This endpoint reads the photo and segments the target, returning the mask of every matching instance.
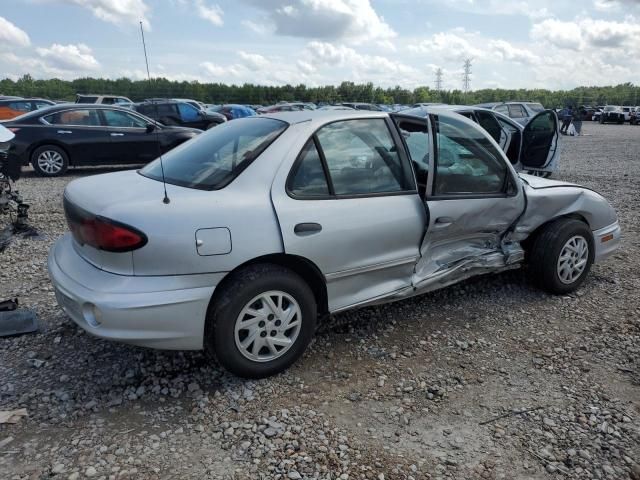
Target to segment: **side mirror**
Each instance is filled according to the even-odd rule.
[[[151,123],[148,123],[146,127],[146,133],[151,133],[156,129],[156,125]]]

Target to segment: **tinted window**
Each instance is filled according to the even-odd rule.
[[[508,174],[508,170],[499,151],[495,149],[482,131],[477,127],[455,118],[441,116],[436,120],[437,142],[437,149],[435,187],[435,195],[468,194],[490,194],[503,192]]]
[[[94,96],[82,96],[77,98],[76,103],[80,103],[89,104],[96,103],[96,102],[98,98]]]
[[[121,112],[116,110],[102,110],[104,115],[107,126],[114,127],[127,127],[131,128],[135,127],[140,128],[146,128],[147,123],[138,117],[125,112]]]
[[[321,148],[324,154],[334,190],[335,195],[364,194],[394,192],[415,188],[409,168],[402,163],[388,128],[384,119],[364,119],[335,122],[320,129],[316,134]]]
[[[186,122],[195,121],[199,118],[198,111],[195,107],[187,103],[178,103],[178,109],[182,120]]]
[[[13,110],[23,112],[30,112],[31,110],[31,105],[29,101],[15,101],[17,102],[12,102],[8,104],[8,107]]]
[[[44,117],[44,120],[51,124],[58,125],[90,126],[100,126],[100,120],[97,111],[93,109],[84,109],[80,110],[69,110],[55,113]]]
[[[329,189],[320,156],[312,138],[305,146],[302,151],[299,159],[291,173],[288,188],[293,195],[300,196],[330,195]]]
[[[235,178],[273,142],[287,127],[286,122],[265,118],[254,118],[250,119],[241,119],[225,123],[168,152],[162,157],[166,182],[187,187],[209,190],[222,188]],[[157,159],[141,170],[141,174],[157,180],[162,180],[161,165]]]
[[[491,136],[496,142],[500,142],[502,130],[498,122],[495,117],[491,113],[480,111],[475,111],[478,122]]]
[[[529,109],[530,109],[534,112],[537,113],[544,111],[544,108],[542,104],[538,103],[528,103],[527,105]]]
[[[508,105],[509,116],[512,118],[523,118],[527,117],[526,113],[523,108],[520,104],[510,104],[512,105]]]
[[[38,101],[36,101],[34,102],[36,109],[48,108],[47,107],[51,106],[51,104],[46,102]]]
[[[507,106],[508,105],[500,105],[496,107],[495,108],[494,110],[498,112],[508,116],[509,114],[509,110]]]

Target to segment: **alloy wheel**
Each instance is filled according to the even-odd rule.
[[[589,251],[589,245],[584,237],[577,235],[570,238],[561,249],[557,264],[557,272],[559,280],[565,284],[570,284],[576,281],[583,273],[588,263]]]
[[[58,173],[63,169],[64,165],[64,160],[61,154],[54,150],[45,150],[38,156],[37,161],[38,167],[45,173],[50,175],[54,175]]]
[[[260,294],[248,302],[237,317],[234,328],[234,334],[236,347],[245,358],[258,362],[268,362],[283,356],[294,344],[300,332],[302,323],[302,313],[299,305],[293,297],[285,292],[275,290]]]

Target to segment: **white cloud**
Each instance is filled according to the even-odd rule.
[[[550,0],[540,0],[533,2],[522,0],[512,0],[508,1],[502,0],[438,0],[438,4],[453,8],[461,11],[484,15],[520,15],[535,19],[543,18],[550,15]]]
[[[215,64],[209,61],[205,61],[200,64],[200,66],[208,76],[207,81],[213,81],[225,83],[228,83],[229,79],[235,79],[242,76],[246,72],[246,68],[237,64],[225,66]]]
[[[524,64],[534,64],[537,60],[537,56],[528,49],[517,47],[505,40],[487,38],[476,32],[470,32],[462,28],[456,28],[449,31],[437,33],[416,43],[409,44],[407,48],[411,52],[428,55],[431,60],[437,63],[461,63],[464,59],[469,58],[480,60],[491,63],[502,62],[510,62]]]
[[[82,72],[95,70],[99,68],[100,64],[94,57],[90,48],[83,44],[72,44],[66,45],[54,44],[47,48],[37,48],[36,51],[45,61],[50,66],[55,69],[63,71]]]
[[[561,21],[556,19],[547,19],[534,25],[531,31],[531,35],[534,40],[540,40],[545,41],[557,47],[575,50],[581,49],[581,32],[580,28],[576,23],[572,22]]]
[[[253,53],[249,53],[242,51],[238,52],[239,57],[243,60],[244,64],[248,67],[255,70],[259,70],[269,66],[270,62],[264,56],[257,54]]]
[[[147,17],[149,9],[144,0],[56,0],[65,3],[74,4],[90,10],[96,17],[108,22],[119,25],[123,23],[130,24],[138,24],[141,20],[145,28],[150,29],[150,24]]]
[[[280,35],[327,40],[342,40],[359,43],[371,40],[378,40],[383,41],[396,37],[396,33],[374,9],[368,0],[242,0],[246,3],[255,6],[264,12],[274,27],[275,32]]]
[[[344,45],[334,45],[328,42],[312,41],[307,45],[305,59],[317,70],[323,69],[334,70],[340,68],[349,73],[347,79],[358,81],[376,81],[386,85],[400,84],[405,85],[417,81],[420,74],[418,70],[397,60],[392,60],[384,56],[364,54]]]
[[[554,19],[547,19],[534,25],[531,31],[532,38],[543,41],[558,48],[578,51],[590,49],[594,54],[598,53],[593,49],[604,48],[610,49],[626,46],[633,49],[637,43],[637,39],[640,35],[640,23],[633,17],[629,17],[623,21],[609,21],[585,17],[570,21],[562,21]]]
[[[615,12],[619,11],[623,8],[636,7],[640,7],[640,2],[637,0],[594,0],[593,4],[596,10],[606,12]]]
[[[524,64],[532,64],[537,63],[538,57],[530,51],[522,48],[515,47],[507,41],[498,39],[499,40],[492,40],[488,42],[488,51],[490,55],[494,55],[497,60],[501,60]]]
[[[222,26],[224,22],[223,21],[223,10],[219,6],[214,4],[209,6],[205,4],[203,0],[195,0],[194,5],[199,16],[204,19],[216,26]]]
[[[30,39],[26,32],[25,32],[3,17],[0,17],[0,48],[3,46],[11,46],[26,47],[30,45]]]
[[[264,23],[255,22],[250,20],[241,20],[241,24],[250,30],[260,35],[264,35],[270,32],[270,28]]]

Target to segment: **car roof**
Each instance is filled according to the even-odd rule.
[[[32,118],[39,117],[66,110],[98,109],[105,110],[118,110],[129,113],[135,113],[141,115],[137,112],[135,112],[128,108],[125,108],[114,105],[96,104],[80,104],[69,102],[68,103],[56,104],[37,110],[32,111],[6,121],[6,123],[17,121],[27,120]]]
[[[358,119],[383,118],[388,118],[395,113],[391,112],[358,110],[307,110],[305,111],[283,112],[268,113],[249,118],[267,118],[279,120],[286,122],[291,125],[295,124],[308,123],[312,126],[317,126],[341,120]],[[451,109],[440,109],[437,114],[461,119],[474,125],[475,123]]]
[[[327,123],[335,120],[363,118],[385,118],[389,116],[387,112],[347,110],[300,110],[302,111],[282,112],[276,112],[263,114],[258,117],[267,118],[271,118],[284,121],[290,124],[294,124],[306,122],[317,123]]]

